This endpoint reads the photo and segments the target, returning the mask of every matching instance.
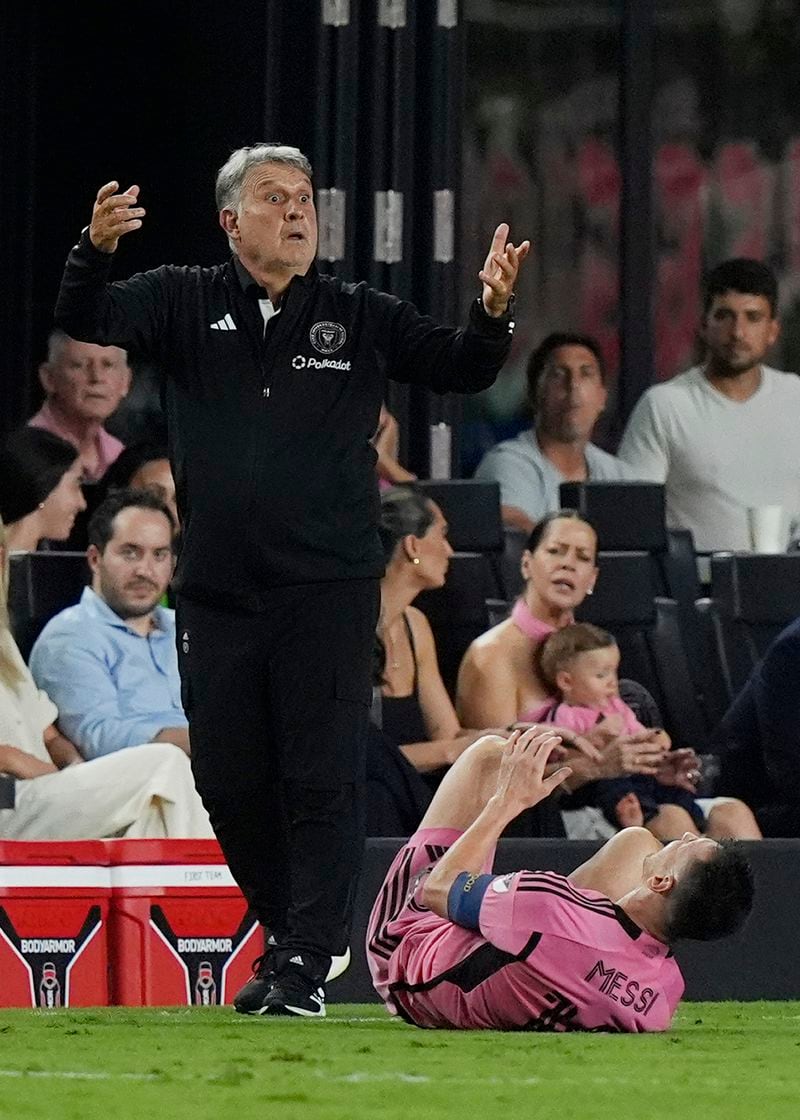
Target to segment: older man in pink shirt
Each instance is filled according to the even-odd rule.
[[[47,361],[40,366],[39,376],[47,397],[42,409],[27,423],[57,435],[74,445],[78,451],[83,465],[83,479],[90,482],[98,481],[124,448],[123,443],[110,434],[103,426],[129,391],[131,378],[126,351],[115,346],[104,346],[76,341],[57,330],[50,336]]]

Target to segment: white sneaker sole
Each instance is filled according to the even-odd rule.
[[[339,956],[333,956],[331,959],[331,964],[328,972],[326,976],[326,982],[329,982],[337,978],[345,972],[351,963],[351,954],[349,946],[343,955]]]
[[[326,1018],[326,1009],[324,1005],[317,1011],[311,1011],[289,1005],[285,1005],[287,1011],[294,1015],[301,1017],[322,1018]]]

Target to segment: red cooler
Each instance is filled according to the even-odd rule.
[[[110,1003],[127,1006],[213,1005],[230,1002],[238,989],[250,978],[252,960],[263,951],[263,935],[233,879],[215,840],[123,840],[104,841],[110,866],[111,900],[109,917]]]
[[[105,848],[101,841],[0,841],[0,1006],[42,1008],[104,1006],[108,1004],[107,926],[110,894],[110,877]]]

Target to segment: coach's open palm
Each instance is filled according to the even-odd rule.
[[[497,785],[493,799],[498,806],[502,806],[510,821],[525,809],[534,806],[552,793],[572,772],[571,767],[561,767],[548,777],[544,776],[545,767],[554,748],[560,744],[560,738],[548,731],[532,728],[523,732],[513,732],[505,745],[498,774]]]
[[[118,181],[111,181],[100,188],[93,206],[93,211],[89,231],[90,240],[96,249],[108,253],[115,252],[120,237],[141,227],[146,210],[138,205],[138,201],[140,188],[136,185],[129,187],[127,191],[120,193]]]

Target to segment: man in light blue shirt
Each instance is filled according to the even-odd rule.
[[[79,604],[63,611],[49,622],[34,645],[29,664],[37,684],[49,694],[59,710],[58,726],[88,761],[124,748],[152,742],[170,742],[189,754],[188,722],[182,707],[176,649],[174,612],[159,605],[173,572],[175,523],[169,510],[157,495],[148,491],[116,491],[101,504],[90,521],[87,558],[92,574],[92,586],[85,589]]]
[[[503,522],[506,527],[523,530],[527,533],[548,513],[560,509],[559,486],[566,481],[634,479],[638,477],[634,469],[590,442],[593,429],[606,404],[607,392],[602,355],[596,342],[588,336],[566,333],[555,333],[548,336],[532,354],[528,366],[528,401],[535,417],[534,427],[521,433],[514,439],[501,442],[484,456],[475,474],[476,479],[499,482]]]

